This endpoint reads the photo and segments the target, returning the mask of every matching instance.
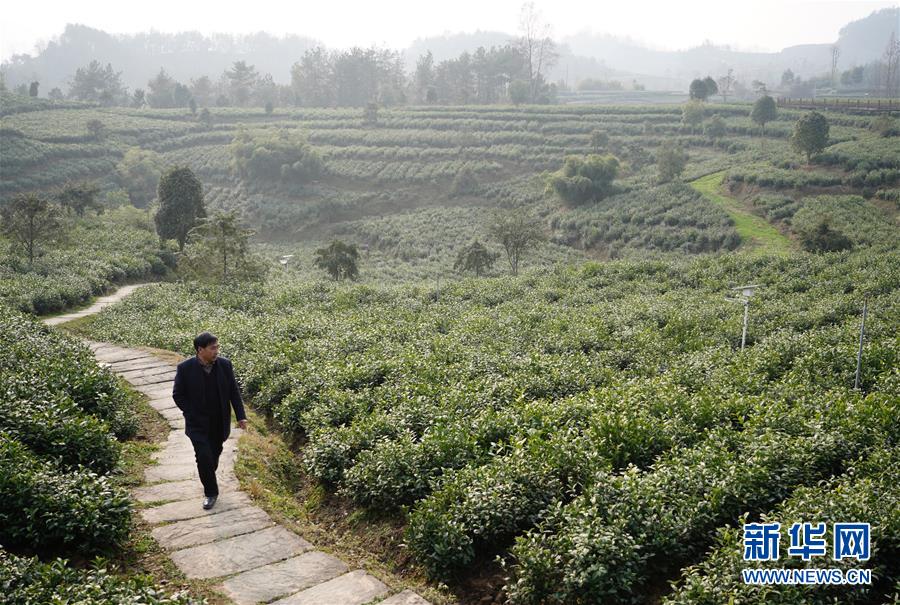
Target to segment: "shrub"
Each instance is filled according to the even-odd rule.
[[[41,549],[65,548],[84,553],[91,553],[122,544],[129,534],[131,526],[131,501],[127,491],[112,484],[109,479],[80,466],[73,470],[65,470],[45,460],[40,460],[22,444],[5,433],[0,431],[0,544],[8,546],[24,546]]]
[[[203,605],[207,600],[193,598],[186,590],[169,594],[155,584],[149,575],[140,574],[124,577],[110,573],[105,559],[99,557],[93,560],[89,568],[77,569],[67,566],[67,559],[56,558],[48,562],[41,562],[37,556],[21,557],[0,548],[0,584],[4,589],[0,602],[21,605],[43,605],[51,603],[77,603],[87,605]]]
[[[548,178],[548,188],[553,191],[566,202],[578,205],[591,201],[598,201],[610,194],[613,190],[612,182],[618,173],[619,163],[618,159],[610,154],[602,155],[591,154],[583,158],[572,155],[567,156],[562,169]]]

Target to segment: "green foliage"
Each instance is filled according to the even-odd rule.
[[[695,131],[705,118],[705,109],[702,103],[696,100],[692,100],[684,105],[682,109],[682,124],[690,129],[691,133]]]
[[[742,533],[739,525],[720,528],[713,548],[702,561],[684,569],[673,593],[664,599],[665,605],[684,605],[702,603],[772,602],[784,605],[823,605],[837,602],[850,604],[868,602],[879,589],[890,590],[892,581],[895,586],[900,573],[897,562],[900,551],[896,537],[900,528],[900,484],[896,480],[900,473],[900,460],[897,447],[876,450],[869,457],[853,462],[847,473],[818,485],[801,488],[763,517],[765,522],[780,522],[782,528],[811,519],[823,520],[866,519],[871,523],[871,540],[875,547],[873,557],[860,566],[872,570],[874,585],[872,590],[862,590],[858,587],[826,586],[761,586],[742,583],[740,570],[749,566],[742,558]],[[841,568],[845,571],[860,564],[853,561],[836,562],[828,558],[813,558],[808,562],[799,561],[781,549],[778,560],[752,565],[756,567],[772,567]],[[826,543],[832,543],[832,528],[829,522]],[[740,522],[749,522],[745,516]]]
[[[747,165],[733,168],[727,172],[727,180],[730,187],[735,187],[743,183],[780,190],[787,189],[793,189],[802,190],[809,187],[826,187],[839,186],[845,182],[845,178],[840,174],[832,171],[818,170],[798,170],[794,168],[781,168],[764,163]]]
[[[86,124],[86,130],[91,138],[97,141],[102,141],[108,137],[108,129],[102,121],[98,119],[91,119]]]
[[[517,105],[522,103],[526,103],[529,99],[530,91],[530,87],[527,81],[516,79],[509,83],[509,91],[510,99],[513,104]]]
[[[792,148],[805,154],[807,159],[807,163],[811,162],[811,157],[825,149],[829,141],[829,124],[827,118],[815,110],[803,115],[796,123],[791,139]]]
[[[162,158],[156,153],[150,150],[145,150],[137,148],[129,148],[126,152],[116,168],[121,185],[128,191],[129,197],[134,205],[141,208],[147,207],[156,196],[159,181],[164,165]]]
[[[69,97],[82,101],[100,104],[106,106],[122,103],[126,96],[124,87],[121,78],[121,72],[116,72],[109,62],[105,67],[98,61],[93,59],[87,66],[77,69],[70,85]]]
[[[756,100],[750,113],[750,117],[753,122],[760,125],[763,134],[765,134],[765,125],[777,119],[778,115],[776,103],[772,97],[768,95],[763,95]]]
[[[684,183],[672,183],[642,191],[634,191],[613,196],[603,206],[595,205],[557,213],[550,217],[550,227],[554,229],[553,241],[560,244],[594,250],[600,253],[606,252],[613,258],[640,250],[668,252],[677,251],[693,253],[735,249],[740,242],[733,223],[726,213],[719,208],[711,207],[708,201]]]
[[[453,267],[454,271],[472,271],[479,277],[494,264],[500,255],[498,252],[490,252],[480,241],[476,240],[460,250]]]
[[[122,542],[129,533],[131,508],[128,493],[106,476],[117,467],[120,452],[115,437],[126,438],[134,434],[137,427],[130,396],[124,392],[111,372],[98,367],[90,350],[70,337],[53,332],[20,314],[0,306],[0,448],[0,542],[5,546],[26,546],[47,551],[59,548],[86,553],[97,552]]]
[[[527,252],[539,246],[547,238],[539,222],[535,219],[519,212],[505,211],[498,211],[493,214],[487,227],[488,232],[504,249],[513,275],[517,275],[520,262]]]
[[[198,223],[188,234],[186,246],[178,261],[178,269],[181,274],[189,278],[220,283],[264,281],[269,267],[265,262],[250,251],[250,238],[254,231],[242,227],[234,210],[226,213],[218,212],[209,217],[200,218]]]
[[[659,148],[656,159],[657,163],[658,178],[659,182],[664,183],[681,176],[688,162],[689,156],[682,148],[666,144]]]
[[[341,280],[347,278],[353,280],[357,278],[359,273],[357,263],[359,254],[355,244],[348,244],[335,238],[327,247],[316,249],[314,264],[317,268],[323,269],[335,280]]]
[[[722,137],[726,134],[726,125],[724,119],[719,114],[715,114],[707,121],[704,127],[705,133],[713,139],[718,139]]]
[[[640,594],[655,573],[663,573],[704,552],[709,546],[710,532],[724,523],[734,522],[743,513],[755,514],[776,504],[800,486],[812,486],[829,475],[843,461],[870,452],[872,444],[866,433],[874,416],[858,413],[848,398],[825,412],[801,403],[767,400],[742,418],[742,430],[712,430],[697,446],[671,449],[645,473],[631,467],[618,476],[600,470],[587,490],[569,503],[552,508],[544,522],[517,539],[511,554],[522,563],[514,568],[510,597],[513,603],[539,603],[547,600],[574,601],[590,596],[601,596],[610,602],[629,602],[634,593]],[[875,416],[883,418],[875,432],[885,447],[895,445],[897,434],[886,419],[896,413],[898,402],[883,398],[876,402]],[[626,581],[618,574],[593,574],[590,570],[595,569],[626,570]],[[619,535],[619,548],[610,548],[609,536]]]
[[[65,470],[47,461],[42,461],[16,440],[0,431],[0,518],[3,522],[0,532],[0,539],[4,545],[46,548],[66,548],[88,553],[119,545],[126,539],[130,530],[131,503],[127,491],[114,485],[108,478],[81,467]]]
[[[149,575],[120,576],[109,572],[106,559],[101,556],[93,559],[89,568],[76,569],[67,565],[68,559],[58,558],[43,563],[37,556],[25,557],[16,555],[0,548],[0,585],[4,586],[3,603],[16,603],[20,605],[42,605],[50,603],[79,603],[87,605],[119,605],[124,603],[147,605],[204,605],[207,600],[194,598],[186,591],[178,591],[170,594],[157,585]]]
[[[173,239],[178,242],[179,249],[183,250],[190,231],[197,225],[199,220],[206,217],[206,211],[203,199],[202,185],[188,166],[173,166],[162,175],[159,182],[157,195],[159,202],[159,206],[154,216],[156,230],[162,240]]]
[[[376,125],[378,122],[378,107],[377,103],[371,102],[366,104],[363,116],[363,123],[369,125]]]
[[[848,249],[852,247],[852,241],[841,232],[831,227],[831,220],[827,217],[822,217],[816,224],[807,230],[801,231],[799,235],[801,243],[806,250],[812,252],[828,252],[844,250]]]
[[[897,251],[883,243],[880,248],[819,255],[750,258],[740,255],[711,255],[673,261],[617,261],[566,267],[504,279],[470,279],[443,286],[439,299],[420,284],[391,287],[313,281],[222,293],[171,284],[138,293],[99,316],[90,327],[93,337],[189,351],[191,332],[202,324],[222,336],[244,386],[261,408],[290,436],[304,435],[303,465],[311,476],[355,503],[383,513],[408,508],[406,541],[416,561],[437,578],[453,579],[470,572],[474,563],[513,552],[506,591],[520,602],[589,601],[597,595],[624,602],[646,593],[660,573],[673,578],[684,565],[701,559],[714,543],[717,528],[733,523],[744,513],[759,514],[833,474],[841,475],[856,456],[896,443],[896,322],[889,316],[900,292]],[[741,313],[722,293],[749,280],[765,284],[755,296],[747,349],[740,351]],[[860,393],[852,391],[862,282],[869,293],[869,321]],[[658,193],[660,203],[685,184]]]
[[[93,210],[99,213],[103,211],[104,207],[96,197],[99,195],[100,189],[96,182],[84,181],[79,182],[72,182],[66,183],[60,191],[56,194],[56,198],[59,204],[68,210],[72,211],[79,216],[83,216],[86,210]]]
[[[108,211],[101,217],[89,217],[74,220],[68,227],[66,241],[36,256],[34,264],[28,264],[13,256],[0,257],[0,303],[28,313],[45,314],[60,311],[85,302],[92,297],[106,293],[115,284],[164,276],[176,264],[172,250],[161,248],[146,211],[127,206]]]
[[[896,119],[887,113],[883,113],[873,120],[871,126],[871,130],[882,137],[890,137],[900,135],[900,127],[898,127]]]
[[[454,178],[451,187],[451,195],[457,196],[462,195],[468,195],[477,191],[478,183],[472,168],[468,166],[463,166]]]
[[[605,130],[595,129],[591,133],[590,144],[594,153],[598,153],[609,145],[609,135]]]
[[[28,265],[33,265],[36,254],[40,252],[39,247],[60,237],[60,231],[61,227],[59,207],[45,199],[35,194],[20,194],[11,201],[0,207],[0,233],[10,240],[15,251],[23,253],[28,260]]]
[[[565,202],[572,205],[578,205],[601,200],[614,191],[613,182],[619,171],[619,159],[610,154],[601,155],[591,154],[584,157],[571,155],[566,156],[562,168],[549,176],[547,181],[548,191],[553,191]]]
[[[50,405],[65,405],[58,396],[71,401],[85,413],[95,416],[104,422],[110,431],[120,439],[132,437],[136,430],[136,420],[133,416],[130,400],[119,387],[117,380],[112,373],[97,366],[90,351],[82,344],[41,327],[25,316],[0,306],[0,324],[3,328],[0,340],[3,344],[0,354],[0,370],[4,378],[3,387],[11,397],[25,398]],[[45,430],[55,430],[50,426]]]
[[[900,239],[900,229],[888,215],[859,196],[822,195],[800,198],[799,207],[791,219],[791,228],[803,238],[810,236],[822,229],[821,224],[824,220],[829,225],[825,235],[836,231],[846,236],[854,246],[877,246],[882,242]],[[844,246],[843,237],[837,237],[837,242]]]
[[[303,183],[318,178],[324,171],[324,164],[320,156],[307,142],[305,137],[297,130],[280,129],[275,132],[252,132],[242,129],[235,135],[230,147],[232,158],[231,167],[240,178],[263,182],[273,180],[289,183]]]
[[[701,101],[705,101],[717,92],[718,88],[714,81],[710,76],[705,79],[701,79],[697,78],[691,81],[689,88],[689,95],[692,100]]]
[[[26,95],[21,95],[4,90],[0,90],[0,116],[5,116],[17,113],[31,112],[52,109],[73,108],[86,107],[86,104],[76,101],[66,101],[33,97]]]

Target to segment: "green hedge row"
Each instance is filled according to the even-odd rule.
[[[142,574],[124,577],[109,572],[105,559],[99,558],[94,560],[89,568],[77,569],[68,566],[66,559],[57,558],[49,562],[41,562],[36,556],[21,557],[0,548],[0,605],[56,605],[69,604],[90,605],[205,605],[206,600],[193,598],[185,590],[169,594],[156,585],[150,576]]]
[[[121,447],[116,438],[124,439],[135,434],[137,426],[130,395],[122,389],[113,373],[97,365],[90,350],[80,342],[44,326],[29,317],[0,305],[0,545],[50,551],[98,552],[125,541],[131,524],[131,502],[126,490],[111,479],[110,474],[118,467]]]

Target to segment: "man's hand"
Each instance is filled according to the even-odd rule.
[[[243,420],[238,420],[239,427],[242,429],[246,429],[248,423],[247,419],[241,419]]]

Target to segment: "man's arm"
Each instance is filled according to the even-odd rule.
[[[176,374],[173,383],[173,388],[172,397],[176,404],[183,413],[186,413],[189,403],[187,397],[182,368],[182,366],[178,365],[176,370]]]
[[[241,395],[239,386],[234,375],[233,366],[229,359],[229,378],[231,386],[231,395],[230,399],[236,416],[236,421],[246,420],[246,416]]]

